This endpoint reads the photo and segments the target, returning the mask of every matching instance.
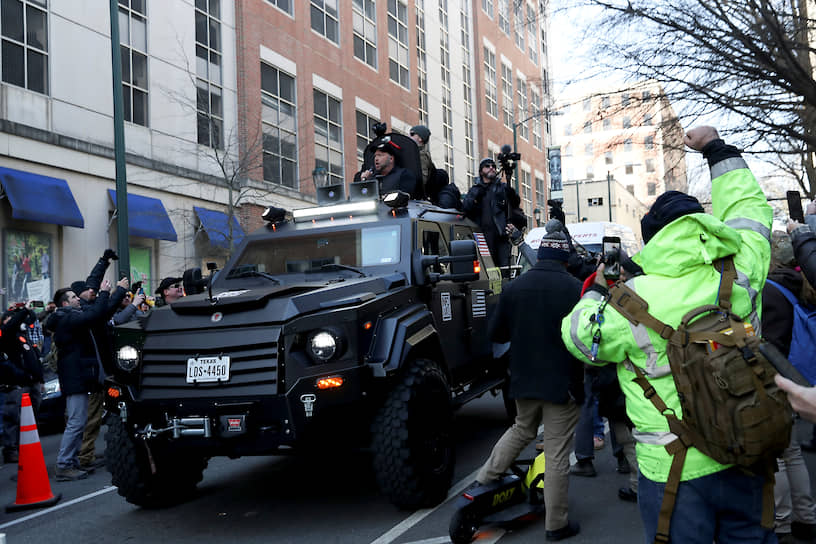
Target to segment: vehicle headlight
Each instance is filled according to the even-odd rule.
[[[138,366],[139,362],[139,352],[135,347],[127,345],[120,348],[117,352],[117,363],[120,369],[130,372]]]
[[[322,330],[312,333],[307,340],[307,350],[315,362],[327,362],[340,355],[342,351],[342,337],[333,331],[327,330]]]
[[[53,379],[46,381],[44,385],[44,389],[43,398],[48,398],[57,397],[61,396],[61,391],[58,377]]]

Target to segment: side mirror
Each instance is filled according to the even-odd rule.
[[[472,240],[457,240],[450,243],[450,256],[441,257],[436,255],[423,256],[418,250],[414,252],[414,273],[416,280],[419,284],[436,283],[443,280],[461,282],[478,280],[481,266],[478,255],[476,242]],[[449,274],[428,273],[426,269],[437,264],[451,264]]]

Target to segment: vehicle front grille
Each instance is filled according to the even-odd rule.
[[[278,394],[279,346],[280,327],[259,326],[243,328],[210,328],[164,332],[151,332],[146,339],[142,351],[142,366],[139,389],[136,396],[140,400],[253,397]],[[226,382],[186,383],[187,359],[206,356],[230,356],[230,379]]]

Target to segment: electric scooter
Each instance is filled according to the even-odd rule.
[[[453,544],[466,544],[471,542],[478,529],[483,525],[500,525],[537,519],[544,516],[545,508],[543,495],[544,457],[543,453],[532,459],[517,459],[510,468],[510,472],[493,482],[466,489],[456,501],[454,514],[449,524],[449,535]]]

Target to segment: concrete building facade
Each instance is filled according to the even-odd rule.
[[[647,208],[662,193],[668,190],[687,191],[687,182],[683,131],[677,116],[659,84],[650,81],[634,86],[570,98],[558,104],[559,116],[555,118],[554,139],[560,146],[565,200],[570,191],[566,187],[578,180],[589,180],[590,187],[598,184],[622,187]],[[607,194],[605,201],[605,221],[611,212],[614,221],[626,224],[632,209],[639,207],[633,203],[627,207],[627,199],[614,197],[610,200]]]

